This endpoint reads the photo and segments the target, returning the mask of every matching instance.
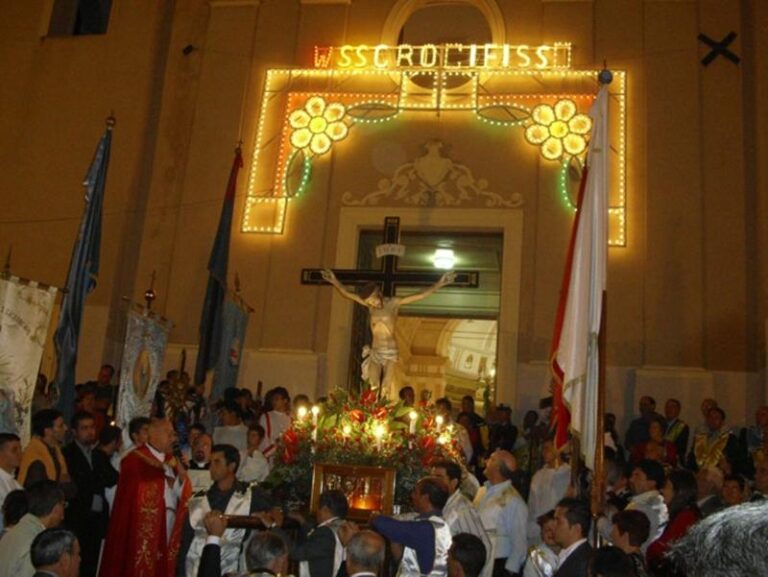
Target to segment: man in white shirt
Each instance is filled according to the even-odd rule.
[[[20,440],[17,435],[10,433],[0,433],[0,533],[4,528],[4,521],[2,513],[2,506],[7,495],[11,492],[22,488],[13,476],[20,463],[22,453]]]
[[[6,533],[0,541],[0,577],[32,577],[35,571],[30,558],[30,551],[32,542],[37,535],[46,529],[58,526],[64,520],[65,502],[64,494],[57,481],[45,480],[34,483],[28,490],[29,504],[29,512],[12,528]]]
[[[527,548],[526,527],[528,512],[526,504],[512,485],[511,479],[517,467],[515,457],[507,451],[497,450],[487,460],[484,474],[488,480],[475,496],[474,505],[480,514],[485,529],[490,539],[494,566],[493,573],[494,577],[503,577],[506,572],[513,575],[519,574],[526,557]]]
[[[271,462],[274,454],[277,448],[276,444],[283,434],[291,425],[291,419],[289,411],[290,407],[290,397],[286,389],[282,387],[276,387],[268,392],[266,396],[266,404],[267,412],[261,416],[259,423],[265,431],[265,435],[259,448],[265,457]]]
[[[532,477],[528,502],[528,515],[527,534],[529,547],[541,543],[541,532],[538,520],[540,516],[554,509],[555,505],[565,496],[570,482],[570,466],[566,463],[560,463],[553,441],[549,440],[544,442],[542,449],[543,466]]]
[[[247,434],[248,428],[242,421],[241,410],[238,404],[233,401],[228,401],[218,410],[222,425],[214,428],[213,435],[213,444],[228,444],[234,446],[240,451],[244,451],[247,447]]]
[[[241,457],[241,465],[237,473],[238,479],[249,483],[260,483],[266,478],[270,470],[267,459],[259,449],[265,434],[263,426],[256,424],[249,427],[248,434],[248,448],[243,453]]]
[[[632,471],[630,478],[630,485],[634,494],[625,510],[637,510],[645,513],[650,522],[650,531],[648,539],[640,546],[644,555],[648,545],[660,537],[668,522],[668,510],[660,490],[665,485],[666,479],[663,466],[656,461],[646,459],[639,462]]]
[[[432,468],[432,475],[441,479],[447,484],[449,491],[449,497],[443,509],[443,518],[449,526],[452,536],[464,533],[468,533],[474,535],[480,539],[486,551],[486,561],[481,572],[481,577],[490,577],[493,567],[491,556],[491,543],[478,512],[473,506],[471,501],[464,496],[459,489],[463,472],[457,463],[450,461],[441,461],[434,464]]]

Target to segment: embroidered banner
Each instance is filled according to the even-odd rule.
[[[163,360],[168,337],[172,323],[161,316],[146,312],[142,307],[135,305],[127,314],[127,326],[121,366],[119,395],[117,409],[117,425],[125,429],[133,417],[140,416],[149,416],[157,385],[162,376]]]
[[[11,276],[0,280],[0,432],[16,433],[25,445],[29,438],[30,428],[31,406],[41,360],[51,319],[51,314],[57,289]]]
[[[241,360],[242,350],[249,318],[250,309],[246,303],[236,295],[229,293],[224,303],[221,348],[214,374],[213,385],[210,398],[216,400],[222,398],[224,389],[236,386]]]

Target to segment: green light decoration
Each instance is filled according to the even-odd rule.
[[[571,198],[568,183],[569,172],[572,170],[578,171],[578,179],[580,182],[581,175],[581,171],[583,171],[583,161],[578,157],[564,157],[561,161],[560,168],[558,175],[558,191],[565,205],[571,210],[575,212],[578,208]],[[577,166],[572,166],[574,160]]]
[[[541,155],[548,160],[560,162],[557,185],[559,194],[566,206],[573,211],[577,210],[569,190],[569,174],[572,169],[580,174],[583,167],[582,157],[586,150],[588,135],[593,125],[588,115],[578,113],[576,105],[571,99],[560,99],[554,105],[540,104],[532,109],[518,104],[503,102],[475,108],[474,115],[488,125],[505,128],[516,127],[525,128],[524,137],[527,142],[540,148]],[[396,105],[379,101],[365,101],[346,106],[340,102],[328,102],[320,96],[312,96],[305,102],[304,106],[293,111],[289,116],[289,123],[292,129],[290,140],[292,150],[285,164],[283,175],[283,189],[288,197],[298,197],[307,190],[311,175],[313,156],[321,156],[330,151],[334,142],[345,139],[352,124],[376,125],[391,121],[400,115],[401,109]],[[293,192],[291,188],[292,177],[298,170],[299,153],[302,158],[298,185]]]
[[[493,126],[508,127],[524,126],[529,122],[531,115],[531,110],[524,106],[513,104],[499,104],[476,108],[474,111],[476,117],[485,123]]]
[[[306,191],[311,177],[312,163],[311,156],[304,153],[302,149],[294,149],[285,164],[285,170],[283,174],[283,189],[288,197],[298,197]],[[291,174],[295,172],[299,154],[303,155],[303,161],[301,167],[301,173],[299,179],[299,183],[295,191],[290,191]]]
[[[346,111],[347,117],[355,123],[368,124],[381,124],[392,120],[396,118],[400,115],[400,109],[396,106],[385,102],[377,101],[363,101],[349,106]]]

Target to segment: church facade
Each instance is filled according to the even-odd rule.
[[[642,394],[681,398],[688,421],[699,422],[698,401],[711,395],[720,400],[732,423],[752,422],[753,407],[766,401],[765,359],[768,277],[768,6],[758,0],[259,0],[111,1],[101,33],[74,34],[61,20],[64,1],[34,0],[6,8],[0,52],[5,73],[0,98],[4,214],[0,219],[0,252],[12,248],[13,272],[45,282],[63,285],[82,210],[81,180],[107,115],[117,118],[107,184],[99,284],[87,302],[77,381],[88,380],[102,362],[119,363],[126,298],[140,300],[155,270],[156,309],[174,322],[165,364],[176,367],[182,348],[193,360],[210,252],[235,146],[242,141],[244,164],[238,184],[229,263],[230,285],[238,276],[244,300],[253,308],[241,361],[240,386],[280,386],[315,397],[348,382],[354,321],[352,305],[327,288],[300,284],[302,268],[358,268],[362,231],[379,231],[386,216],[399,216],[403,234],[494,237],[499,263],[480,270],[480,294],[453,288],[434,306],[446,316],[402,317],[404,380],[424,388],[451,369],[446,334],[468,325],[454,319],[465,297],[477,305],[467,317],[494,321],[495,358],[483,361],[484,379],[493,372],[496,399],[522,412],[547,394],[549,349],[587,134],[575,119],[587,114],[597,91],[596,73],[606,65],[615,74],[610,87],[611,154],[608,295],[608,409],[628,420]],[[535,126],[567,125],[561,138],[546,144]],[[480,354],[466,366],[477,373]]]

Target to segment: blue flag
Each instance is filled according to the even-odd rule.
[[[227,288],[227,274],[229,250],[235,193],[238,173],[243,164],[239,146],[235,153],[235,158],[231,169],[216,235],[208,264],[209,278],[199,326],[200,341],[195,370],[194,383],[199,384],[204,382],[207,371],[216,366],[221,349],[223,318],[223,309]]]
[[[221,341],[221,348],[215,370],[212,390],[210,394],[210,399],[219,399],[223,397],[225,388],[236,387],[241,360],[242,352],[249,316],[249,307],[237,296],[231,296],[225,299],[223,310],[223,321]]]
[[[114,120],[110,118],[107,123],[107,128],[101,139],[83,184],[86,188],[85,207],[78,238],[74,247],[61,308],[58,327],[54,336],[54,342],[57,354],[57,368],[55,383],[59,391],[58,407],[68,422],[74,411],[75,397],[75,371],[79,336],[85,300],[88,294],[95,288],[98,275],[102,217],[102,211]]]

